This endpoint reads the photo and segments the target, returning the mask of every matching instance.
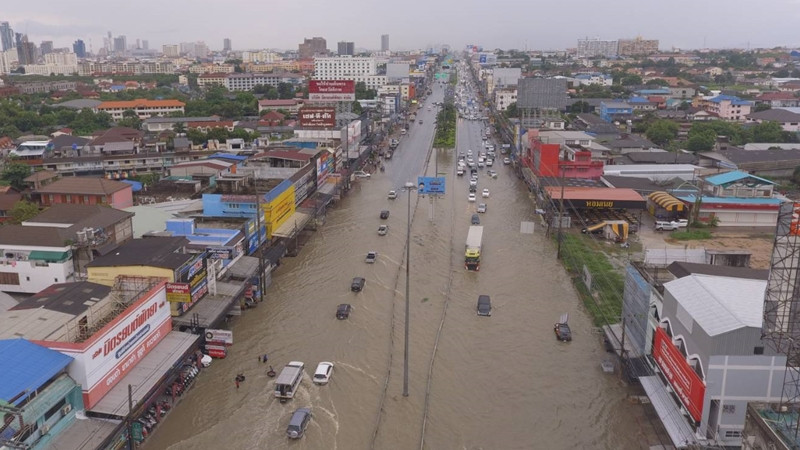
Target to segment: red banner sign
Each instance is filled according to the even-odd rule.
[[[299,109],[299,118],[300,126],[306,128],[334,128],[336,124],[335,116],[336,110],[332,107],[304,107]]]
[[[671,339],[662,328],[657,326],[653,351],[653,357],[679,398],[690,413],[693,419],[699,422],[701,418],[705,389],[705,384],[690,365],[677,347],[673,344]]]
[[[309,99],[321,101],[355,101],[355,81],[351,80],[309,80]]]

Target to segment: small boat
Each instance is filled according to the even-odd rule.
[[[274,378],[276,375],[276,373],[274,369],[270,366],[268,371],[267,372],[267,376],[271,378]]]

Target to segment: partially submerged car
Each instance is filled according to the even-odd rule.
[[[491,316],[491,303],[490,296],[486,295],[479,295],[477,305],[477,314],[480,316]]]
[[[564,313],[561,317],[559,322],[554,325],[554,332],[557,340],[564,342],[572,341],[571,330],[568,324],[568,313]]]
[[[337,308],[336,314],[336,318],[340,320],[344,320],[348,318],[352,309],[351,305],[349,304],[340,304]]]
[[[373,251],[369,251],[366,256],[365,261],[367,263],[373,263],[376,261],[377,257],[377,252]]]
[[[365,278],[361,277],[354,277],[351,284],[351,291],[355,292],[359,292],[362,291],[365,285]]]
[[[383,219],[388,219],[389,215],[390,215],[390,211],[388,210],[382,210],[380,213],[380,218]]]

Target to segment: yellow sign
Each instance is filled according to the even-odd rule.
[[[293,185],[276,197],[273,201],[266,205],[265,210],[265,222],[267,225],[267,237],[271,239],[273,231],[277,229],[293,215],[295,211],[295,190]]]

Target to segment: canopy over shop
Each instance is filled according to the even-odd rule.
[[[683,217],[686,213],[687,207],[681,200],[663,191],[657,191],[648,195],[647,200],[647,208],[649,213],[655,217],[663,216],[666,217]]]
[[[564,186],[545,186],[545,191],[552,205],[559,205],[563,192],[564,209],[576,218],[581,226],[588,226],[603,221],[624,220],[631,224],[639,224],[642,211],[646,209],[647,204],[643,197],[634,190],[625,188],[586,187]]]

